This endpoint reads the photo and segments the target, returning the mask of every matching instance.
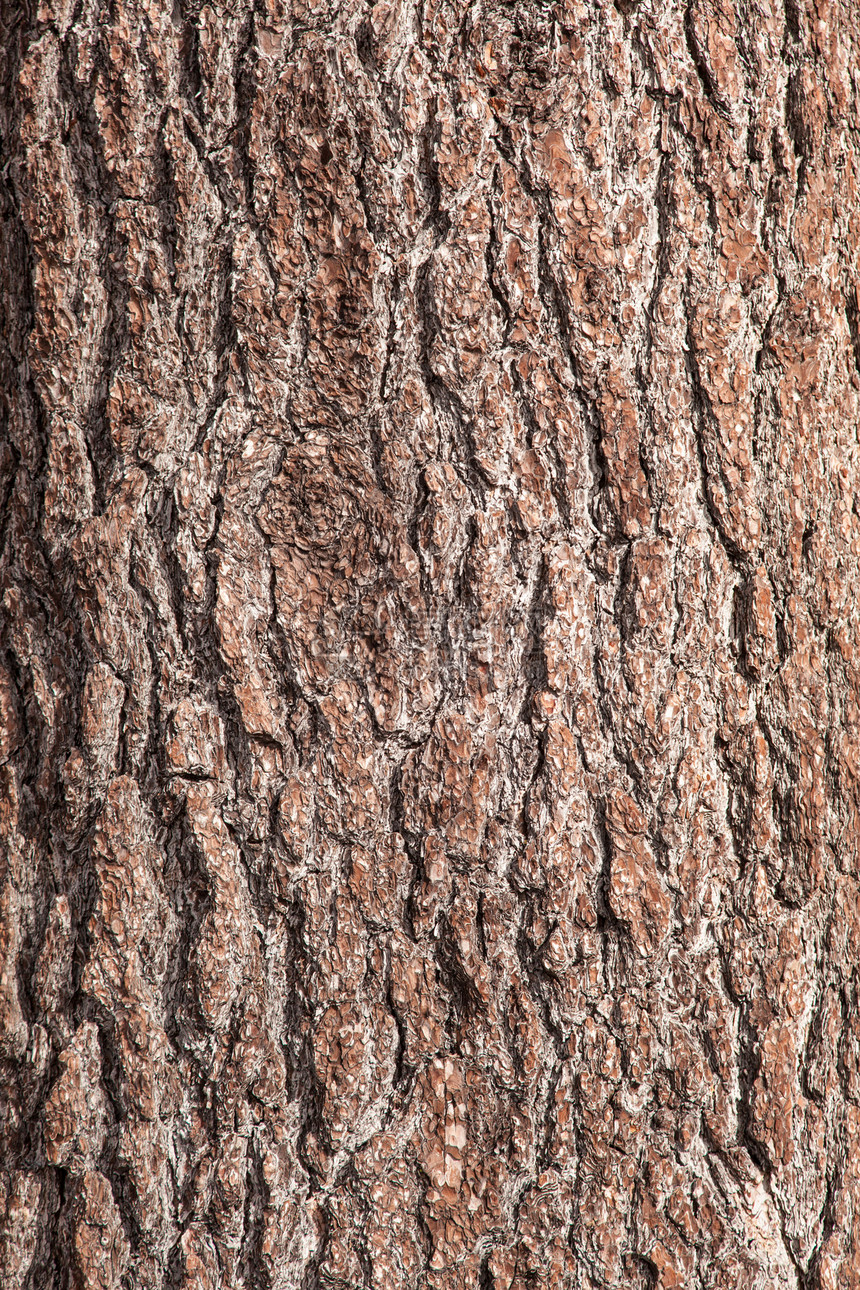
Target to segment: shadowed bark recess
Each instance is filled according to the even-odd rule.
[[[0,1283],[9,1290],[856,1290],[860,1285],[860,599],[860,192],[858,4],[625,0],[0,0],[0,1096]]]

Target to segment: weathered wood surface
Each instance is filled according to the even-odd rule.
[[[459,0],[2,0],[2,35],[2,714],[2,1277],[9,1290],[337,1287],[522,1290],[527,1287],[845,1290],[860,1286],[860,928],[859,371],[860,10],[855,5]]]

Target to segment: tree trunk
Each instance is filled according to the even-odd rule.
[[[846,1290],[860,1286],[860,613],[860,299],[860,10],[856,4],[503,0],[2,0],[2,644],[0,686],[2,1276],[8,1290],[650,1288]]]

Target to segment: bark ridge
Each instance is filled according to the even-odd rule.
[[[0,1268],[9,1289],[524,1290],[528,1287],[844,1290],[860,1286],[860,1011],[858,1005],[860,786],[860,514],[860,148],[857,129],[860,14],[855,4],[508,0],[28,0],[0,5],[1,296],[0,1055],[4,1119],[0,1168]]]

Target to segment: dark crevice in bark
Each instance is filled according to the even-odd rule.
[[[686,45],[695,69],[710,104],[721,117],[729,120],[731,115],[728,107],[718,90],[713,75],[701,46],[696,30],[694,4],[693,0],[686,0],[683,17]]]
[[[179,44],[180,90],[191,111],[199,118],[198,101],[203,97],[203,80],[200,63],[199,8],[197,4],[189,4],[182,0],[178,0],[177,6],[182,22]]]
[[[718,432],[714,425],[714,414],[700,374],[695,342],[692,333],[692,325],[688,322],[685,357],[693,405],[693,424],[696,431],[696,439],[701,475],[701,490],[706,512],[718,542],[722,545],[731,564],[739,572],[745,572],[746,556],[727,529],[713,495],[713,477],[719,470],[719,464],[712,465],[710,458],[717,456],[716,449],[710,449],[709,441],[713,440]],[[688,320],[690,316],[690,309],[688,304]]]
[[[524,420],[528,428],[528,446],[549,459],[548,475],[552,492],[563,527],[568,534],[572,534],[575,529],[571,504],[564,481],[564,466],[555,438],[543,430],[539,424],[524,381],[519,372],[516,362],[511,362],[509,369],[513,386],[517,391]]]
[[[249,1143],[244,1214],[244,1228],[238,1270],[242,1285],[252,1290],[267,1290],[272,1281],[265,1267],[263,1254],[265,1237],[264,1214],[268,1197],[268,1189],[264,1176],[262,1150],[253,1135]]]
[[[850,337],[853,360],[858,376],[860,376],[860,288],[853,284],[846,293],[846,303],[845,308]]]
[[[664,152],[655,189],[658,232],[658,251],[652,288],[646,309],[643,354],[637,362],[636,375],[640,396],[640,413],[649,429],[652,445],[655,437],[653,409],[650,397],[651,389],[651,373],[657,305],[670,271],[670,239],[672,231],[671,174],[670,154]],[[644,438],[640,436],[639,455],[643,474],[648,484],[653,524],[659,524],[660,505],[655,483],[658,473],[649,458]]]
[[[588,461],[592,482],[591,518],[595,532],[592,541],[592,548],[602,533],[621,541],[615,516],[608,512],[607,497],[608,466],[603,445],[601,424],[592,391],[587,390],[572,344],[572,324],[564,294],[552,270],[546,243],[545,223],[541,221],[539,228],[539,269],[542,299],[550,317],[554,318],[559,339],[568,364],[574,397],[589,440]]]
[[[420,325],[420,366],[424,382],[438,423],[449,429],[449,435],[458,448],[463,481],[472,494],[476,505],[483,501],[488,485],[476,456],[474,441],[470,427],[470,414],[464,402],[439,376],[434,369],[432,359],[433,340],[442,330],[433,287],[434,261],[429,257],[418,269],[415,293]]]
[[[435,231],[435,243],[437,247],[444,242],[451,228],[451,219],[443,203],[443,194],[436,157],[436,152],[441,136],[441,123],[439,117],[440,104],[438,100],[427,105],[427,120],[419,137],[421,164],[421,174],[425,187],[428,213],[427,218],[428,223]]]
[[[806,174],[811,152],[808,127],[804,119],[804,107],[801,72],[799,68],[789,77],[786,89],[785,110],[785,124],[793,145],[798,162],[794,206],[795,211],[803,199],[806,189]]]
[[[489,217],[488,238],[484,254],[486,268],[487,280],[491,294],[498,306],[504,321],[504,332],[500,344],[503,349],[508,346],[514,320],[509,300],[500,285],[497,276],[500,251],[500,244],[496,226],[495,212],[490,208]],[[494,187],[498,190],[498,173],[496,172]]]
[[[204,1030],[196,996],[192,964],[200,928],[213,903],[212,886],[204,858],[196,843],[183,806],[169,823],[164,846],[168,861],[165,871],[165,883],[177,926],[175,941],[171,946],[162,994],[166,1033],[175,1048],[201,1052],[200,1045]]]

